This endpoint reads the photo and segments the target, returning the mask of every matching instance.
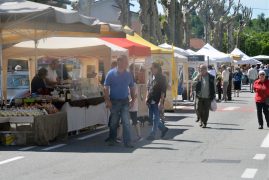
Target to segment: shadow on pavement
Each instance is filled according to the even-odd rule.
[[[239,124],[235,124],[221,123],[207,123],[210,124],[221,125],[234,126],[241,126]]]
[[[237,131],[244,130],[246,129],[234,128],[217,128],[208,127],[205,129],[219,130],[221,130],[234,131],[232,130]]]
[[[178,150],[180,149],[176,149],[167,147],[140,147],[140,149],[145,149],[154,150],[158,150],[156,149],[161,150]]]
[[[186,118],[188,118],[188,116],[166,116],[165,119],[165,121],[169,121],[170,122],[171,121],[176,122],[182,120]]]
[[[181,142],[194,143],[204,143],[200,141],[188,140],[174,139],[172,140],[167,140],[170,141]]]
[[[77,136],[69,137],[67,141],[59,141],[51,143],[50,146],[52,146],[60,144],[66,144],[65,146],[55,149],[47,151],[43,149],[48,148],[49,146],[37,146],[37,147],[27,151],[22,151],[25,152],[50,153],[50,152],[69,153],[132,153],[138,149],[150,149],[173,150],[177,150],[170,147],[171,145],[168,140],[170,140],[179,135],[185,133],[183,132],[190,129],[169,129],[166,135],[160,143],[156,137],[156,141],[149,141],[145,139],[150,133],[151,126],[147,126],[142,128],[142,134],[143,140],[138,142],[133,142],[134,148],[125,148],[122,143],[115,144],[114,146],[110,146],[104,141],[108,135],[108,133],[104,133],[89,139],[81,140],[78,139],[79,137],[87,135],[87,134]],[[16,146],[0,146],[0,151],[13,151],[20,152],[19,149],[24,147]],[[135,135],[132,128],[132,136],[135,140]],[[161,147],[148,147],[148,145],[157,146]],[[158,132],[158,138],[160,133]]]
[[[170,124],[166,124],[167,127],[173,127],[171,126],[176,127],[195,127],[192,125],[176,125]]]

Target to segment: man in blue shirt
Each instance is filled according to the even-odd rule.
[[[129,110],[129,106],[132,107],[135,101],[135,96],[134,81],[131,73],[127,71],[128,65],[128,59],[124,54],[117,59],[117,67],[109,71],[106,77],[104,84],[105,85],[104,92],[105,101],[107,106],[111,111],[110,132],[110,136],[109,141],[110,145],[114,145],[116,141],[118,124],[120,119],[121,119],[123,127],[123,138],[124,146],[128,148],[132,148],[131,142],[130,129]],[[131,94],[131,100],[129,103],[129,97],[128,99],[129,91]]]

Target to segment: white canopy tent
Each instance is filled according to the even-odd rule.
[[[260,55],[256,56],[252,57],[252,58],[262,60],[269,60],[269,56],[267,55]]]
[[[209,63],[230,63],[232,62],[232,58],[228,55],[219,51],[213,47],[209,44],[205,44],[207,45],[204,45],[201,49],[196,52],[196,54],[203,55],[207,58],[204,59],[207,61],[209,60]]]
[[[173,45],[170,45],[166,43],[160,45],[158,46],[165,49],[169,49],[172,50],[172,47],[174,50],[175,56],[177,54],[185,57],[186,59],[186,56],[191,55],[191,54],[185,51],[185,50],[174,46],[174,47],[171,46]]]
[[[86,55],[92,55],[96,54],[96,57],[102,53],[97,51],[104,50],[103,46],[107,48],[111,51],[111,56],[117,56],[121,54],[128,55],[128,50],[105,41],[98,38],[90,38],[68,37],[50,37],[48,38],[40,39],[37,44],[37,48],[35,50],[35,45],[34,41],[24,41],[4,50],[4,57],[8,58],[11,57],[15,57],[32,56],[36,54],[39,56],[41,55],[62,56]]]
[[[72,11],[29,1],[23,0],[0,0],[0,51],[1,77],[2,97],[6,97],[6,93],[5,89],[6,85],[7,67],[7,61],[2,60],[3,55],[2,49],[9,47],[15,43],[17,43],[28,40],[34,40],[37,46],[37,40],[46,37],[54,36],[75,37],[96,37],[100,36],[113,37],[125,37],[124,29],[121,25],[116,25],[100,22],[97,18],[83,16],[76,11]],[[130,31],[126,30],[126,31],[131,33]]]
[[[198,54],[194,51],[190,49],[188,49],[185,51],[191,55],[196,55]]]
[[[239,65],[246,64],[252,64],[250,65],[256,64],[254,65],[259,64],[261,64],[261,62],[255,59],[250,57],[241,51],[240,49],[236,48],[230,53],[231,55],[240,56],[241,60],[237,61],[233,61],[236,62],[234,63]]]
[[[104,63],[106,73],[109,70],[111,63],[112,58],[118,57],[120,55],[128,55],[128,50],[115,45],[97,38],[80,38],[74,37],[76,38],[54,37],[50,38],[42,39],[38,41],[38,46],[36,47],[35,41],[28,41],[22,42],[4,50],[4,57],[6,65],[9,58],[24,58],[29,60],[29,70],[30,74],[29,78],[32,79],[35,74],[37,63],[34,57],[43,56],[69,57],[81,57],[85,59],[86,56],[92,57],[96,59],[102,59]]]

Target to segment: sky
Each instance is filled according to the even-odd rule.
[[[262,13],[264,13],[266,18],[269,18],[269,0],[240,0],[243,5],[250,7],[253,9],[253,13],[252,18],[258,18],[256,17]],[[134,7],[131,7],[131,10],[136,12],[139,11],[139,3],[135,0],[131,0],[129,1],[135,5]],[[160,12],[163,12],[162,7],[161,5],[158,5],[158,8]],[[239,0],[235,0],[236,4],[238,1]]]

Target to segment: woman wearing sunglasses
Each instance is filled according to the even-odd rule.
[[[262,70],[260,71],[259,72],[259,76],[257,80],[254,83],[255,98],[257,111],[258,121],[259,125],[259,129],[263,129],[263,117],[262,112],[263,112],[267,123],[267,127],[269,127],[269,120],[267,98],[269,98],[269,79],[268,81],[265,77],[266,72]]]

